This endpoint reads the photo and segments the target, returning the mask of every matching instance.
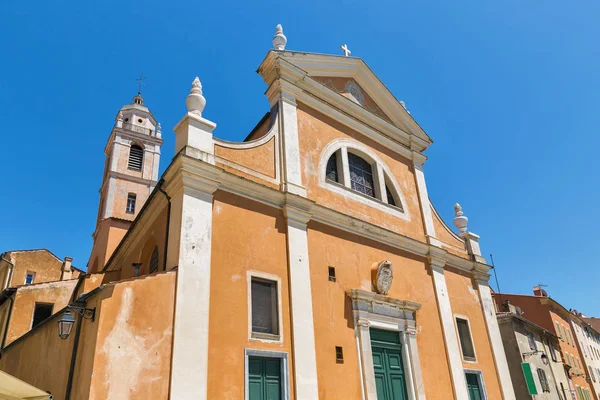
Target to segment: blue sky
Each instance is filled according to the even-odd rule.
[[[428,1],[328,2],[299,1],[254,3],[176,1],[30,2],[8,0],[0,3],[0,32],[2,52],[0,67],[0,102],[1,138],[0,251],[47,247],[60,257],[72,255],[76,266],[85,266],[91,248],[104,158],[103,151],[117,111],[136,94],[136,78],[142,71],[148,78],[142,95],[163,127],[162,172],[173,155],[174,138],[172,128],[185,111],[185,97],[196,74],[202,81],[207,102],[204,116],[217,123],[216,137],[241,141],[268,109],[264,83],[255,71],[271,45],[275,24],[282,23],[290,50],[341,54],[339,46],[346,42],[355,56],[362,57],[436,142],[427,152],[426,175],[431,200],[448,223],[452,223],[454,202],[460,202],[470,220],[469,229],[480,235],[483,253],[494,255],[502,291],[531,294],[533,284],[544,283],[551,295],[567,307],[600,317],[600,303],[596,300],[599,277],[597,256],[600,216],[598,108],[600,104],[599,3],[585,0],[574,3],[559,1]]]

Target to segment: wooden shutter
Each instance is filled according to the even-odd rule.
[[[521,365],[526,382],[529,394],[532,395],[537,395],[538,393],[532,373],[530,364],[528,363],[522,363]]]

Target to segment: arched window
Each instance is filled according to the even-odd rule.
[[[149,269],[149,273],[153,273],[157,271],[158,271],[159,257],[158,252],[158,248],[159,247],[155,246],[150,259]]]
[[[144,152],[142,148],[138,145],[134,144],[135,145],[131,145],[130,150],[128,164],[128,168],[137,171],[141,171],[143,163],[143,156]]]
[[[129,193],[127,199],[126,209],[126,213],[130,214],[134,214],[135,213],[136,199],[136,194],[134,193]]]
[[[359,192],[372,197],[375,197],[375,186],[374,184],[372,167],[370,163],[355,154],[348,152],[348,160],[350,176],[351,188]]]
[[[345,195],[349,195],[347,191],[360,193],[362,195],[349,194],[356,200],[389,212],[398,212],[397,216],[407,219],[409,218],[403,205],[404,199],[390,170],[377,155],[369,148],[354,141],[341,139],[334,141],[324,149],[319,163],[320,167],[320,184],[332,191]],[[374,204],[371,199],[375,200]]]

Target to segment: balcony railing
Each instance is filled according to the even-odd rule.
[[[153,130],[140,126],[125,122],[123,122],[123,129],[125,129],[133,131],[139,133],[146,134],[150,136],[155,136],[155,134]]]

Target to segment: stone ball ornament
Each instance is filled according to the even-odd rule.
[[[377,268],[376,276],[374,284],[376,292],[382,295],[387,295],[390,289],[393,280],[393,276],[392,265],[390,261],[382,261]]]

